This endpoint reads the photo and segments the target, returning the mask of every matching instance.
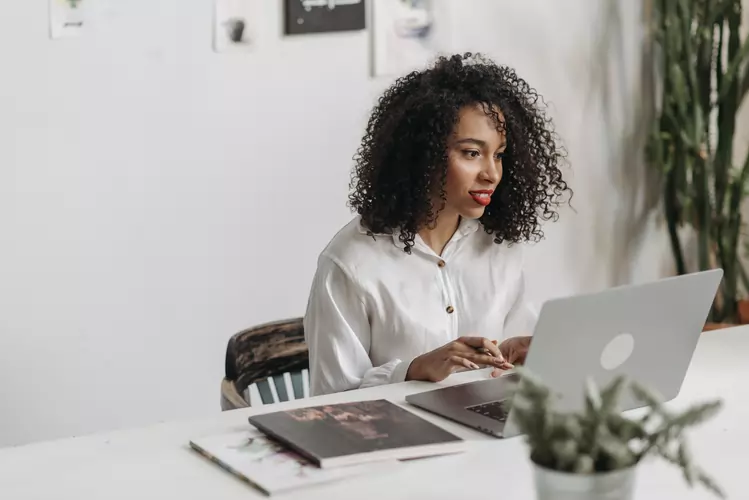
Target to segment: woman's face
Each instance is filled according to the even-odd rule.
[[[497,126],[491,115],[487,115],[481,105],[464,107],[459,113],[459,119],[452,136],[448,139],[447,168],[445,191],[445,206],[441,214],[456,215],[469,219],[476,219],[481,217],[491,200],[491,196],[502,178],[502,159],[506,146],[506,136],[503,130],[497,130]],[[500,120],[504,120],[503,115],[496,109]]]

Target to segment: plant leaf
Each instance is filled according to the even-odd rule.
[[[573,470],[574,473],[579,474],[589,474],[594,472],[594,462],[593,458],[588,455],[579,455],[576,460]]]
[[[697,476],[698,481],[707,489],[712,492],[717,496],[722,499],[728,498],[726,494],[713,478],[700,469],[696,469],[695,472]]]
[[[726,97],[733,84],[735,79],[740,77],[738,72],[749,56],[749,36],[744,41],[741,47],[732,60],[730,61],[722,82],[719,99],[722,100]]]
[[[576,462],[578,451],[578,446],[576,441],[572,439],[565,439],[561,440],[556,440],[552,442],[550,448],[555,458],[556,468],[559,470],[568,470],[572,468]]]
[[[607,470],[616,470],[625,468],[634,464],[638,459],[629,446],[628,440],[624,440],[610,432],[605,427],[599,435],[599,443],[600,447],[608,457],[610,464]]]
[[[743,99],[749,91],[749,64],[747,64],[744,69],[743,75],[739,83],[739,94],[738,103],[742,103]]]
[[[587,411],[592,415],[599,411],[601,407],[602,403],[601,395],[596,385],[590,377],[586,381],[586,389],[585,398]]]
[[[607,423],[608,427],[613,434],[620,436],[621,439],[628,442],[635,439],[645,439],[648,435],[644,425],[636,421],[628,419],[618,414],[612,414],[608,416]]]
[[[694,471],[690,453],[687,446],[686,440],[682,438],[679,441],[678,453],[677,457],[680,463],[686,482],[692,487],[694,484],[695,471]]]
[[[678,427],[680,431],[683,428],[694,426],[702,423],[708,420],[717,414],[722,409],[722,401],[716,400],[707,402],[695,404],[682,412],[671,418],[665,425],[669,427]]]
[[[720,498],[723,499],[727,498],[725,493],[715,481],[701,469],[694,467],[693,472],[697,480],[707,489]],[[679,459],[664,449],[659,448],[657,451],[658,455],[665,460],[673,465],[681,467],[681,463]]]
[[[662,398],[654,392],[647,388],[637,383],[631,383],[631,390],[635,398],[649,406],[651,406],[653,410],[660,412],[662,411]]]
[[[708,21],[707,25],[712,25],[716,23],[733,7],[735,0],[723,0],[718,6],[716,10],[712,14]]]
[[[601,404],[603,412],[607,414],[615,410],[618,406],[620,396],[626,380],[625,376],[619,376],[614,379],[611,382],[601,393]]]

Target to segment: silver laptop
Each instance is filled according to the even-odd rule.
[[[556,407],[562,411],[577,411],[583,408],[585,382],[589,376],[601,387],[620,374],[650,387],[668,401],[678,394],[723,274],[722,270],[717,269],[642,284],[617,287],[598,293],[548,301],[542,307],[525,364],[526,368],[542,380],[559,397]],[[408,403],[497,437],[509,437],[521,434],[514,422],[510,392],[513,380],[519,377],[511,371],[503,376],[406,396]],[[642,405],[625,390],[621,402],[622,410],[634,409]]]

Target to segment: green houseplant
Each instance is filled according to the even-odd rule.
[[[749,37],[742,36],[742,0],[647,0],[655,63],[656,108],[645,161],[662,174],[662,201],[677,274],[719,267],[724,270],[724,279],[708,321],[735,323],[738,318],[738,301],[742,287],[749,292],[749,277],[740,259],[740,244],[743,222],[740,210],[749,184],[749,154],[737,160],[735,148],[737,113],[749,90]],[[691,228],[696,236],[696,269],[689,269],[690,255],[684,240],[683,226]]]
[[[639,384],[627,384],[621,376],[600,391],[591,381],[587,385],[584,410],[576,413],[556,412],[551,391],[525,369],[519,369],[520,380],[514,387],[513,420],[524,435],[530,448],[530,457],[535,469],[536,485],[539,500],[604,500],[626,500],[632,497],[635,468],[646,456],[657,456],[681,468],[685,478],[690,485],[700,483],[721,498],[726,497],[716,482],[693,463],[684,433],[685,429],[700,424],[715,415],[721,407],[720,400],[695,405],[681,412],[675,412],[665,408],[658,397]],[[619,400],[626,384],[636,398],[647,406],[645,413],[637,418],[627,418],[619,411]]]

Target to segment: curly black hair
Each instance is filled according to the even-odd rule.
[[[466,106],[479,104],[507,134],[507,146],[503,161],[503,177],[480,221],[486,232],[493,235],[496,243],[538,240],[544,236],[539,221],[559,218],[556,209],[564,200],[564,195],[573,193],[563,178],[559,166],[565,157],[549,118],[544,114],[542,97],[510,68],[497,65],[480,54],[465,54],[439,58],[429,69],[413,72],[397,80],[380,98],[372,112],[361,144],[354,159],[349,206],[361,216],[362,224],[370,234],[398,232],[408,254],[419,230],[434,223],[444,204],[447,167],[447,142],[457,123],[460,110]],[[443,200],[442,206],[432,206],[436,195]],[[496,108],[501,111],[505,121],[501,123]]]

